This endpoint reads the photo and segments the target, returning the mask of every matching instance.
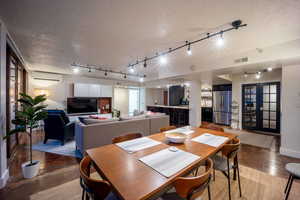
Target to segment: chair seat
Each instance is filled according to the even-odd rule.
[[[216,155],[212,157],[212,158],[214,165],[214,169],[221,171],[227,171],[227,158],[224,157],[219,155]],[[232,169],[233,167],[232,163],[229,163],[229,168]]]
[[[292,175],[298,178],[300,178],[300,163],[290,163],[286,164],[286,167],[285,167],[288,172]]]

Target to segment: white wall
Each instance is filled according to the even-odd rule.
[[[163,105],[164,95],[163,96],[164,89],[158,88],[146,88],[146,105],[154,105],[156,100],[158,105]]]
[[[122,116],[127,115],[128,115],[129,111],[129,92],[128,88],[123,88],[118,87],[114,88],[114,108],[118,110],[120,110]]]
[[[286,155],[294,157],[300,158],[300,99],[300,64],[296,65],[288,66],[283,67],[282,76],[282,99],[281,103],[282,107],[282,117],[281,138],[281,142],[280,153]]]
[[[241,108],[242,102],[242,85],[245,84],[257,83],[270,82],[276,82],[281,81],[282,73],[281,69],[275,69],[271,72],[269,72],[263,73],[262,77],[260,79],[256,79],[254,75],[249,75],[249,76],[245,78],[243,75],[244,74],[236,74],[232,75],[232,101],[234,101],[238,102],[239,106],[240,106],[239,111],[240,112],[239,117],[239,127],[241,130],[242,126],[242,106]]]
[[[29,73],[29,90],[29,94],[33,95],[34,93],[34,89],[45,89],[49,90],[50,95],[47,99],[46,104],[47,104],[49,109],[65,109],[66,107],[66,103],[67,97],[72,97],[73,95],[73,84],[76,83],[102,84],[105,85],[115,85],[121,81],[95,78],[91,78],[79,76],[64,75],[62,81],[60,82],[55,82],[39,80],[34,80],[31,73]],[[122,82],[122,84],[127,84],[134,85],[134,83]]]

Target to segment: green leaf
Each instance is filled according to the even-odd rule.
[[[35,106],[36,105],[45,101],[46,100],[45,95],[40,95],[36,96],[33,100]]]
[[[19,127],[15,129],[9,131],[6,136],[3,137],[3,139],[6,139],[10,136],[16,133],[22,132],[26,132],[26,128],[24,127]]]

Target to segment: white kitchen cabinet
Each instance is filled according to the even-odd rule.
[[[113,87],[109,85],[91,84],[79,83],[75,83],[74,86],[74,97],[112,97],[113,95]]]
[[[109,85],[101,85],[101,97],[112,97],[113,95],[113,87]]]
[[[97,84],[89,84],[89,92],[88,90],[89,96],[87,97],[100,97],[101,95],[101,85]]]
[[[74,83],[74,97],[88,97],[89,95],[89,84],[80,83],[76,83],[75,85]]]

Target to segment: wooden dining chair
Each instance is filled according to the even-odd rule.
[[[230,170],[234,170],[234,174],[233,179],[236,180],[236,172],[238,176],[238,181],[239,191],[240,197],[242,197],[241,184],[240,179],[240,175],[238,159],[238,152],[240,148],[240,141],[238,138],[234,138],[230,143],[224,145],[222,149],[221,150],[222,155],[217,155],[213,156],[214,167],[214,171],[213,176],[214,174],[214,181],[215,179],[215,170],[221,171],[225,176],[228,180],[228,186],[229,200],[231,200],[231,185],[230,174]]]
[[[203,124],[199,127],[201,128],[204,128],[218,131],[223,132],[224,132],[224,129],[221,127],[217,125],[211,123],[207,124],[209,123],[205,124]]]
[[[82,193],[82,200],[86,199],[87,200],[91,199],[92,200],[118,200],[119,198],[112,193],[110,184],[106,181],[102,180],[98,180],[90,178],[91,160],[90,156],[86,156],[81,160],[80,165],[80,184],[83,190]]]
[[[126,141],[134,139],[141,138],[142,136],[142,134],[140,133],[130,133],[125,135],[124,135],[113,138],[112,141],[113,144]]]
[[[176,192],[166,193],[159,198],[158,200],[193,200],[201,196],[207,187],[208,193],[208,199],[211,200],[210,185],[211,175],[213,167],[213,162],[209,157],[205,162],[205,172],[202,174],[198,176],[192,177],[179,177],[175,179],[174,183],[174,187]]]
[[[160,128],[160,132],[164,132],[169,130],[176,129],[176,126],[166,126],[168,127],[164,127]]]

